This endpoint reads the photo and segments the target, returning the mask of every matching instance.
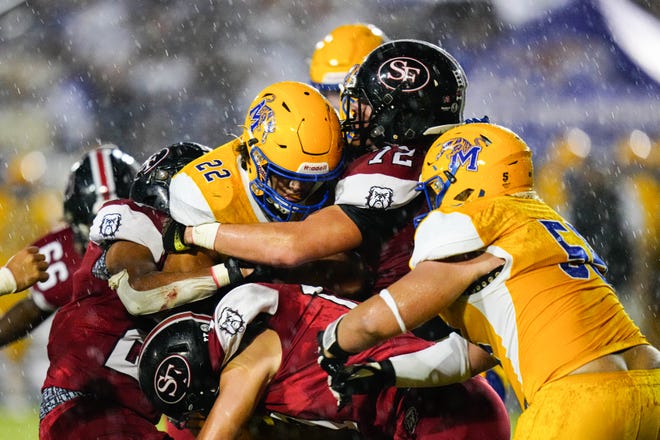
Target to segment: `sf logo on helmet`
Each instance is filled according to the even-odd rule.
[[[190,367],[186,359],[179,355],[171,355],[162,361],[156,371],[154,379],[154,387],[157,395],[160,400],[168,404],[173,404],[178,402],[183,399],[190,385],[191,375]]]
[[[396,89],[405,92],[413,92],[422,89],[429,81],[430,75],[426,66],[416,59],[407,57],[398,57],[388,60],[380,66],[378,73],[379,81],[389,89],[394,90]]]

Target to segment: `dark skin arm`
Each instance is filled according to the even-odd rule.
[[[210,275],[209,267],[215,263],[210,252],[195,250],[185,253],[168,255],[163,271],[159,269],[148,248],[139,244],[128,241],[117,241],[112,244],[108,250],[106,257],[106,266],[111,274],[118,273],[125,269],[128,271],[130,284],[135,290],[142,291],[151,289],[169,284],[175,281],[193,277]]]
[[[35,328],[51,315],[53,311],[44,311],[39,308],[31,297],[26,297],[14,304],[0,319],[0,347],[16,341],[26,336]]]
[[[220,253],[233,256],[247,261],[281,267],[291,267],[357,248],[363,242],[360,230],[339,206],[333,205],[320,210],[299,222],[283,222],[244,224],[221,224],[216,235],[214,250]],[[192,243],[192,227],[186,227],[184,239],[187,244]]]

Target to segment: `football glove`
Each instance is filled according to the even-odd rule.
[[[190,249],[191,247],[184,243],[184,234],[186,226],[171,219],[170,219],[165,226],[162,237],[163,246],[166,252],[182,252]]]
[[[273,278],[272,267],[251,263],[230,256],[224,263],[224,264],[228,271],[230,283],[231,285],[249,282],[262,282],[269,281]],[[240,269],[253,269],[253,271],[245,277]]]
[[[346,398],[356,394],[367,394],[376,393],[387,387],[394,386],[396,381],[395,372],[392,362],[388,360],[378,362],[371,362],[359,364],[344,365],[332,375],[330,375],[330,388],[337,394]]]

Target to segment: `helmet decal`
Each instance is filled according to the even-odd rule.
[[[482,149],[482,146],[478,145],[484,141],[488,142],[488,140],[484,138],[476,138],[474,144],[462,137],[458,137],[449,140],[443,144],[441,151],[439,155],[450,149],[450,169],[456,169],[465,164],[468,171],[478,171],[478,159],[479,153]]]
[[[107,149],[98,149],[89,155],[90,165],[93,181],[98,185],[99,191],[99,199],[97,202],[98,206],[94,206],[97,210],[103,202],[116,198],[116,192],[115,183],[110,156],[113,150]]]
[[[249,118],[251,119],[250,126],[250,132],[253,133],[261,125],[263,130],[261,141],[262,144],[266,141],[268,134],[273,133],[275,130],[276,124],[274,112],[267,104],[275,100],[275,95],[268,95],[249,110]]]
[[[158,367],[154,376],[154,389],[157,397],[164,402],[168,404],[174,404],[182,400],[185,396],[190,385],[191,375],[191,369],[188,361],[183,357],[177,354],[173,354],[162,361]]]
[[[378,72],[379,81],[387,88],[391,90],[400,90],[403,92],[414,92],[423,88],[428,84],[430,77],[428,68],[420,61],[416,59],[408,57],[396,57],[388,60],[379,67]]]
[[[148,158],[146,162],[140,167],[139,173],[145,174],[148,173],[161,163],[168,155],[169,157],[170,152],[169,148],[164,148],[159,151]]]

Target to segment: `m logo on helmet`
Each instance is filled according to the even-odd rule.
[[[175,354],[165,358],[156,370],[154,378],[154,389],[158,398],[162,401],[168,404],[174,404],[182,400],[185,396],[190,385],[191,377],[191,372],[190,367],[186,359],[179,355]]]
[[[451,139],[444,143],[440,154],[448,150],[452,150],[449,153],[451,159],[450,160],[449,168],[453,170],[458,168],[464,165],[468,171],[478,171],[478,157],[479,153],[482,149],[482,147],[471,143],[466,139],[461,137]]]
[[[413,92],[424,88],[429,81],[430,75],[427,67],[422,63],[414,58],[406,57],[396,57],[388,60],[379,67],[378,74],[379,81],[389,89],[394,90],[399,90],[403,92]]]

